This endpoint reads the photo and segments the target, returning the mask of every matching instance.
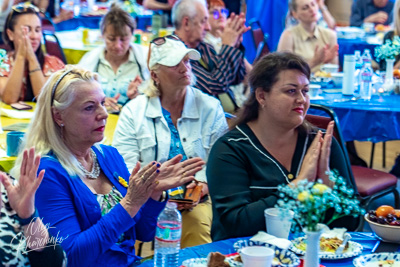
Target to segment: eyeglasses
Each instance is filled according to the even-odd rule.
[[[227,9],[223,8],[221,10],[215,9],[212,11],[211,10],[211,14],[212,14],[214,19],[216,20],[220,18],[220,16],[224,16],[222,17],[227,18],[229,14],[229,11]]]
[[[17,5],[13,6],[12,5],[12,10],[19,13],[23,13],[28,11],[32,11],[38,13],[40,12],[39,8],[33,5],[28,2],[24,3],[21,3]]]
[[[147,64],[149,67],[149,63],[151,54],[151,44],[154,44],[158,46],[165,44],[167,39],[169,39],[177,41],[182,41],[175,35],[169,35],[162,37],[158,37],[154,39],[150,42],[150,46],[148,51]]]

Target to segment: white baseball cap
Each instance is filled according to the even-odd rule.
[[[199,60],[201,56],[199,52],[195,49],[187,48],[183,42],[178,39],[178,37],[172,35],[169,36],[157,38],[150,43],[149,66],[150,70],[154,65],[158,63],[158,64],[170,67],[178,65],[187,54],[191,60]]]

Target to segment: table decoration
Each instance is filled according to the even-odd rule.
[[[320,236],[323,232],[319,224],[324,222],[328,225],[337,219],[342,217],[351,215],[356,217],[365,213],[363,209],[359,207],[359,201],[356,197],[352,188],[347,186],[343,178],[335,171],[330,171],[328,175],[333,184],[332,188],[322,183],[321,179],[311,182],[305,180],[298,182],[296,186],[292,184],[286,185],[282,185],[278,187],[279,197],[276,207],[294,211],[294,217],[293,230],[297,232],[303,231],[306,235],[307,246],[305,256],[305,267],[315,267],[319,266],[319,251],[320,247],[319,240]],[[328,210],[332,210],[332,218],[326,218],[326,214]]]
[[[400,47],[400,39],[398,36],[394,36],[393,41],[390,40],[386,40],[385,44],[382,45],[375,48],[375,56],[377,60],[385,60],[386,62],[386,74],[384,86],[383,88],[388,92],[394,91],[393,90],[393,68],[396,57],[399,55]]]

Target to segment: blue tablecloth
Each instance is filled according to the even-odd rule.
[[[249,239],[247,238],[234,238],[203,245],[189,248],[182,249],[180,252],[180,258],[179,263],[181,264],[184,260],[194,258],[205,258],[211,252],[219,252],[225,255],[230,254],[235,252],[233,245],[237,240],[244,239]],[[356,232],[351,233],[352,237],[351,241],[358,242],[363,246],[363,250],[362,255],[370,254],[372,249],[376,245],[377,240],[372,233]],[[335,260],[321,260],[321,264],[327,267],[332,266],[339,266],[344,267],[349,266],[353,266],[352,262],[354,258],[347,258],[349,259]],[[153,260],[148,260],[141,264],[142,267],[149,266],[147,267],[154,266]]]
[[[378,142],[394,140],[400,140],[400,95],[380,96],[373,96],[370,102],[359,99],[356,101],[351,101],[351,97],[343,97],[341,93],[326,93],[323,95],[324,99],[316,100],[311,100],[312,103],[322,104],[331,108],[335,111],[338,117],[343,135],[344,141],[351,141],[355,140],[360,141],[365,141]],[[345,99],[350,101],[340,102],[337,102],[341,99]]]
[[[374,58],[374,51],[376,46],[379,46],[376,44],[371,44],[367,43],[364,39],[358,38],[360,39],[348,39],[338,38],[339,52],[338,50],[339,56],[339,63],[342,68],[343,65],[344,55],[349,54],[353,54],[357,50],[361,51],[361,55],[365,49],[369,49],[371,52],[372,57]]]
[[[80,27],[84,28],[95,29],[99,29],[100,21],[102,17],[103,16],[78,16],[66,21],[61,22],[55,25],[56,32],[57,31],[61,31],[74,30]],[[151,21],[152,15],[140,15],[136,17],[137,27],[137,29],[146,30],[147,26],[151,26]]]

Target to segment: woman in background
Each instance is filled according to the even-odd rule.
[[[139,94],[138,87],[143,81],[149,79],[149,74],[142,49],[139,45],[132,44],[132,36],[136,26],[135,22],[131,15],[122,9],[116,4],[112,4],[110,11],[101,19],[100,28],[105,44],[106,45],[95,49],[85,54],[77,65],[88,70],[96,72],[100,74],[102,88],[106,96],[106,106],[112,110],[120,111],[118,105],[123,105],[131,99],[135,98]]]
[[[315,0],[291,0],[289,3],[289,8],[294,18],[298,20],[299,24],[284,31],[280,38],[277,51],[286,51],[295,53],[304,57],[312,70],[314,72],[319,70],[321,65],[328,63],[338,64],[338,49],[336,33],[332,29],[323,28],[317,25],[318,17],[318,6]]]
[[[41,21],[38,14],[38,8],[28,3],[24,3],[12,7],[12,9],[8,16],[4,27],[3,36],[4,42],[10,46],[12,50],[7,53],[8,57],[0,68],[0,96],[3,102],[9,104],[14,103],[20,100],[27,101],[33,101],[37,97],[48,77],[54,72],[65,67],[62,61],[56,57],[44,54],[41,45],[42,34]]]

